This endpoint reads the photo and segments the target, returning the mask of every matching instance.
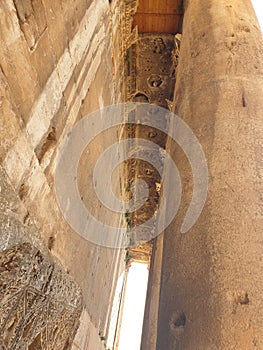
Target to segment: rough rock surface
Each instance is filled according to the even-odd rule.
[[[0,254],[0,316],[0,341],[2,349],[43,349],[47,348],[52,349],[61,349],[70,348],[76,331],[79,324],[79,320],[82,304],[81,294],[80,290],[70,276],[33,246],[28,243],[22,243],[13,246]]]
[[[263,84],[263,48],[262,35],[253,10],[250,1],[212,1],[206,4],[202,1],[188,0],[185,12],[182,39],[175,94],[175,112],[185,120],[195,133],[204,150],[209,170],[209,185],[207,202],[200,217],[192,229],[184,234],[180,234],[180,228],[192,195],[192,175],[188,160],[179,148],[171,144],[167,147],[172,153],[180,172],[183,183],[183,198],[180,209],[174,222],[165,232],[159,307],[159,316],[157,349],[207,350],[230,349],[254,350],[263,348],[263,333],[262,294],[263,285],[262,270],[262,223],[260,215],[260,182],[259,167],[261,154],[260,139],[262,134]]]

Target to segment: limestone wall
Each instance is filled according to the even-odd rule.
[[[35,1],[24,0],[8,1],[0,3],[0,97],[1,120],[0,131],[1,144],[0,151],[0,160],[3,171],[19,200],[18,204],[9,208],[10,216],[14,215],[21,225],[17,234],[21,242],[25,239],[23,230],[34,228],[34,233],[43,246],[48,248],[52,255],[74,279],[82,290],[84,307],[83,316],[91,320],[79,330],[85,337],[85,349],[103,346],[99,333],[106,335],[109,326],[110,310],[117,278],[124,262],[123,252],[97,246],[79,237],[64,220],[57,203],[54,188],[54,167],[58,148],[64,136],[69,132],[76,121],[97,109],[115,102],[115,87],[112,57],[112,22],[109,2],[105,0],[93,1],[88,0],[64,1],[39,0]],[[12,233],[13,227],[6,226],[6,234],[1,246],[2,251],[17,243]],[[79,337],[75,342],[76,347],[84,338]],[[86,328],[93,328],[92,332],[88,333]],[[54,344],[50,349],[56,349]]]

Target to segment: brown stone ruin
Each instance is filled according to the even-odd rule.
[[[263,350],[262,248],[260,168],[263,94],[263,47],[262,34],[250,0],[212,1],[206,3],[200,0],[110,0],[5,0],[0,3],[0,228],[0,350],[117,350],[126,279],[132,262],[148,264],[149,277],[140,350]],[[199,218],[189,232],[182,234],[180,229],[191,200],[194,185],[192,171],[184,151],[165,132],[134,122],[134,114],[127,112],[125,123],[96,137],[82,155],[77,176],[81,200],[99,218],[132,232],[129,244],[121,248],[109,248],[84,239],[65,220],[56,197],[55,170],[62,142],[77,122],[96,110],[123,102],[139,102],[152,105],[147,118],[156,118],[157,105],[176,114],[188,124],[202,146],[208,167],[209,179],[207,199]],[[117,134],[118,142],[133,138],[135,150],[139,139],[151,141],[169,153],[178,168],[182,183],[182,196],[179,210],[170,225],[156,237],[145,223],[153,216],[155,229],[160,219],[156,214],[163,194],[164,156],[161,152],[154,156],[161,173],[143,159],[130,158],[117,169],[112,182],[118,196],[123,200],[139,200],[141,189],[138,179],[147,182],[149,192],[146,203],[135,211],[126,211],[121,220],[103,207],[93,189],[92,170],[101,152],[115,141]],[[119,279],[124,274],[124,283],[118,295],[118,313],[114,308]],[[165,199],[167,207],[175,200],[170,193]],[[166,118],[160,118],[160,124],[168,128]]]

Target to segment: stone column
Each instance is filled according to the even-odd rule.
[[[182,40],[175,95],[176,113],[187,122],[198,138],[205,152],[209,170],[209,186],[207,202],[200,217],[192,229],[185,234],[180,234],[180,227],[192,195],[192,179],[189,163],[181,150],[174,146],[170,148],[182,177],[183,190],[181,207],[172,225],[165,232],[157,344],[157,350],[214,350],[223,349],[254,350],[263,348],[263,318],[262,229],[260,225],[260,159],[262,155],[260,140],[262,133],[263,95],[263,46],[262,35],[251,4],[249,0],[209,0],[189,0],[186,4]]]

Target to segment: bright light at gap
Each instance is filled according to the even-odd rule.
[[[123,316],[122,320],[118,350],[140,350],[141,339],[145,304],[147,287],[148,279],[148,269],[147,264],[132,263],[128,273],[125,297],[124,302]]]
[[[263,4],[262,0],[252,0],[252,3],[258,19],[261,29],[262,31],[263,29]]]

